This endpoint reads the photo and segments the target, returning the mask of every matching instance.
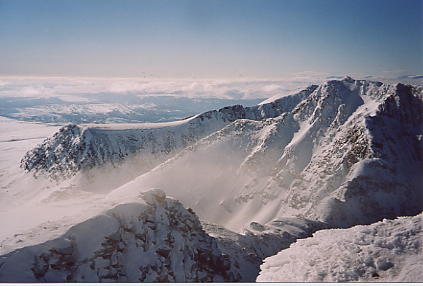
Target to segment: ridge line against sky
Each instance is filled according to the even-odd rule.
[[[402,70],[404,74],[423,74],[423,0],[265,0],[261,1],[247,0],[138,0],[89,0],[0,0],[0,76],[14,75],[20,76],[98,77],[210,78],[284,78],[291,74],[309,70],[331,74],[362,74],[379,75],[388,70]]]

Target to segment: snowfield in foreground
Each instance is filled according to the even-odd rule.
[[[423,281],[423,274],[422,270],[423,260],[422,246],[423,240],[423,214],[413,217],[403,217],[393,220],[386,220],[367,226],[357,226],[347,229],[340,229],[322,230],[315,233],[312,238],[301,239],[276,255],[265,259],[261,272],[257,279],[258,282],[344,282],[348,281],[371,282],[412,282]]]

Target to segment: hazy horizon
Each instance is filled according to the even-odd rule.
[[[423,75],[423,5],[421,0],[398,1],[394,0],[354,1],[336,0],[314,1],[310,0],[290,1],[222,1],[218,0],[202,1],[133,0],[83,1],[42,1],[0,0],[0,35],[2,42],[0,49],[0,76],[116,77],[155,78],[232,78],[285,78],[297,73],[310,72],[332,75],[358,74],[384,76],[388,74]]]

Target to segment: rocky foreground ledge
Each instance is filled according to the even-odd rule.
[[[215,225],[205,224],[205,228],[191,209],[185,209],[179,201],[169,197],[161,190],[153,189],[146,192],[141,193],[139,202],[121,204],[97,216],[75,225],[58,238],[40,244],[18,249],[0,257],[0,282],[26,283],[31,282],[189,282],[223,282],[254,281],[258,274],[260,265],[264,258],[275,254],[280,250],[287,247],[298,238],[310,236],[316,229],[322,228],[322,224],[296,219],[274,222],[268,225],[252,223],[246,234],[237,234]]]
[[[101,214],[74,226],[59,238],[37,245],[19,249],[0,257],[0,282],[195,282],[218,281],[237,281],[241,277],[232,264],[230,259],[219,250],[216,240],[205,233],[196,215],[183,207],[181,203],[165,196],[164,192],[156,189],[142,194],[143,199],[136,203],[121,204]]]

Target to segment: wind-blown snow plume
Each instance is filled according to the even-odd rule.
[[[157,157],[158,162],[164,161],[168,154],[191,145],[201,138],[222,128],[231,122],[241,118],[251,118],[257,120],[264,118],[277,116],[291,109],[301,100],[313,91],[316,86],[312,86],[294,96],[283,98],[268,104],[245,108],[239,105],[224,108],[203,113],[184,120],[167,123],[142,124],[90,125],[80,127],[74,124],[65,126],[51,138],[46,140],[43,144],[28,153],[22,161],[22,167],[28,171],[45,172],[56,178],[73,176],[79,170],[101,166],[107,163],[119,163],[130,155]]]
[[[109,196],[131,199],[131,190],[137,187],[159,187],[168,189],[170,194],[181,199],[204,219],[223,224],[233,230],[240,230],[244,224],[253,221],[264,223],[279,217],[298,216],[328,223],[335,227],[345,227],[362,223],[369,223],[385,218],[393,218],[399,215],[412,215],[421,211],[422,199],[421,195],[423,162],[420,138],[423,114],[421,89],[402,85],[386,85],[376,82],[357,81],[346,79],[342,81],[331,81],[317,88],[294,108],[277,117],[264,120],[236,120],[220,130],[204,138],[148,173],[113,191]]]

